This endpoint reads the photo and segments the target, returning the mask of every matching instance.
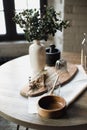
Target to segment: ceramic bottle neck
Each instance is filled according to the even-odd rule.
[[[39,45],[40,45],[40,41],[38,40],[33,40],[33,43]]]

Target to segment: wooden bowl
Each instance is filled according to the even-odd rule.
[[[50,96],[45,96],[41,98],[38,102],[38,114],[43,117],[48,118],[58,118],[62,116],[64,114],[66,106],[66,102],[65,99],[59,96],[49,95]]]

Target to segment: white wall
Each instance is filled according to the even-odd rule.
[[[87,0],[65,0],[64,13],[65,14],[64,17],[65,19],[69,19],[71,22],[71,27],[68,29],[64,31],[64,45],[63,47],[64,51],[80,52],[81,48],[81,43],[83,38],[83,34],[84,32],[87,33]]]
[[[81,49],[81,43],[83,39],[83,34],[84,32],[87,33],[87,0],[48,0],[49,5],[50,5],[54,6],[57,11],[61,11],[62,13],[62,18],[67,19],[71,21],[71,27],[64,30],[64,33],[57,33],[55,40],[56,45],[60,50],[72,52],[76,52],[80,53]]]

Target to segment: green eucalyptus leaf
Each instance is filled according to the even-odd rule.
[[[13,19],[16,24],[19,24],[20,27],[24,29],[23,30],[25,33],[26,40],[30,41],[29,42],[36,39],[41,40],[45,40],[47,41],[49,37],[49,35],[55,36],[55,34],[58,30],[61,31],[62,31],[63,28],[66,28],[70,26],[70,22],[67,20],[62,20],[57,17],[60,16],[60,13],[56,12],[54,8],[52,7],[48,7],[44,6],[44,9],[42,11],[42,15],[40,14],[40,10],[34,9],[30,9],[22,10],[24,11],[17,13],[19,14],[15,13],[15,17],[14,15]]]

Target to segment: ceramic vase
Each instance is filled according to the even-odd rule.
[[[30,45],[29,49],[30,63],[32,70],[34,73],[39,73],[39,72],[44,70],[46,62],[46,55],[45,48],[41,43],[39,40],[34,40],[32,45]]]

